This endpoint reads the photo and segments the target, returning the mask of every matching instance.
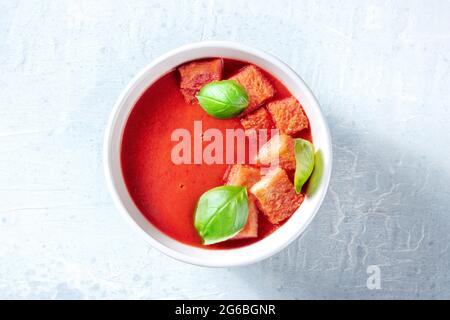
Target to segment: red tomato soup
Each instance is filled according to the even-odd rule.
[[[173,131],[177,129],[187,129],[194,139],[194,121],[202,121],[203,132],[210,128],[219,129],[225,137],[225,130],[242,128],[239,119],[222,120],[211,117],[202,109],[198,103],[190,104],[185,101],[179,86],[179,73],[175,69],[161,78],[148,88],[133,108],[126,125],[123,136],[121,152],[122,172],[130,195],[141,212],[153,225],[172,238],[188,245],[212,249],[226,249],[246,246],[266,237],[280,226],[271,224],[263,215],[259,214],[258,238],[235,240],[230,240],[210,246],[203,246],[201,240],[194,226],[194,217],[197,201],[202,194],[211,189],[224,184],[224,175],[230,169],[228,164],[174,164],[171,158],[172,148],[180,142],[171,140]],[[223,79],[227,79],[248,63],[239,61],[224,59]],[[281,82],[263,71],[277,91],[272,100],[292,96]],[[312,141],[310,129],[302,131],[299,137]]]

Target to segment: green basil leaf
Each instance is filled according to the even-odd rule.
[[[303,139],[295,139],[294,146],[295,155],[296,161],[296,168],[294,180],[295,189],[298,194],[301,193],[302,188],[311,175],[313,171],[315,163],[314,154],[314,148],[312,144],[308,141]]]
[[[322,180],[322,178],[324,170],[324,163],[323,154],[321,150],[318,150],[315,154],[315,162],[314,169],[308,183],[308,186],[306,192],[308,196],[312,196],[315,194],[319,187]]]
[[[210,190],[203,194],[200,198],[197,205],[194,224],[197,231],[203,240],[203,244],[208,245],[224,241],[234,237],[245,227],[248,217],[248,197],[246,188],[238,186],[222,186]]]
[[[204,86],[198,93],[197,98],[202,108],[210,115],[216,118],[223,119],[229,119],[237,116],[245,110],[249,103],[249,98],[245,89],[234,80],[224,80],[222,81],[218,81],[212,82]]]

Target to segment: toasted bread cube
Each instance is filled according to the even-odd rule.
[[[267,109],[271,114],[276,126],[280,131],[282,133],[290,135],[293,135],[309,127],[309,122],[307,117],[300,103],[294,97],[290,97],[284,99],[272,102],[267,105]]]
[[[260,169],[244,165],[237,164],[232,167],[228,176],[226,184],[229,185],[239,186],[243,186],[249,189],[257,182],[261,179],[260,173]]]
[[[249,190],[256,182],[260,180],[260,172],[258,168],[254,168],[249,166],[241,165],[234,165],[231,169],[226,184],[229,185],[244,186]],[[258,218],[259,210],[257,209],[256,202],[255,198],[249,193],[248,202],[249,207],[248,218],[247,223],[243,230],[235,237],[233,239],[253,238],[258,236]]]
[[[268,133],[274,126],[271,117],[268,111],[262,106],[252,113],[245,116],[241,119],[241,123],[247,135],[254,133],[258,134],[259,130],[263,130],[265,129]]]
[[[196,102],[196,95],[201,88],[205,85],[213,81],[217,81],[222,79],[223,65],[223,60],[219,58],[217,59],[191,62],[181,66],[178,69],[180,73],[181,78],[180,85],[181,91],[185,98],[186,102],[191,103]]]
[[[258,68],[253,65],[249,65],[240,70],[237,74],[230,78],[230,80],[234,80],[245,88],[249,96],[249,104],[247,108],[243,114],[248,114],[255,110],[264,102],[272,97],[275,93],[275,89],[270,82],[262,73]]]
[[[259,211],[257,207],[255,198],[251,195],[249,195],[249,199],[248,206],[249,204],[248,218],[247,223],[242,231],[237,235],[232,239],[241,239],[254,238],[258,237],[258,219]]]
[[[256,161],[259,165],[264,166],[278,166],[288,171],[295,170],[296,166],[296,162],[294,148],[294,139],[287,135],[281,134],[273,137],[265,144],[261,147],[258,153]]]
[[[286,171],[280,168],[277,168],[270,172],[252,187],[250,191],[256,198],[258,207],[271,223],[278,224],[292,215],[300,206],[304,199],[304,194],[297,194],[292,183],[289,179]]]

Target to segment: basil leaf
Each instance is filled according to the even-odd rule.
[[[295,139],[294,146],[295,155],[296,161],[296,167],[294,181],[295,190],[299,195],[303,186],[312,174],[314,167],[315,163],[314,154],[314,148],[312,144],[308,141],[303,139]]]
[[[197,98],[202,108],[210,115],[216,118],[223,119],[229,119],[237,116],[245,110],[249,103],[249,98],[245,89],[234,80],[224,80],[222,81],[218,81],[212,82],[204,86],[198,93]]]
[[[318,188],[321,182],[324,170],[324,162],[323,155],[321,150],[320,150],[315,153],[315,162],[314,169],[308,183],[308,187],[307,188],[306,193],[310,196],[314,195]]]
[[[248,195],[245,187],[235,186],[222,186],[210,190],[203,194],[200,198],[197,205],[194,224],[197,231],[203,240],[203,244],[208,245],[224,241],[234,237],[245,227],[248,217]]]

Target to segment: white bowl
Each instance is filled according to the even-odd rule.
[[[200,42],[181,47],[170,52],[155,60],[141,71],[127,86],[114,107],[106,131],[104,146],[104,167],[108,187],[116,205],[135,229],[154,247],[174,258],[192,264],[211,267],[227,267],[245,265],[260,261],[277,253],[293,241],[302,233],[312,220],[324,199],[330,180],[332,165],[332,152],[331,139],[328,127],[317,101],[311,91],[297,74],[283,62],[268,53],[238,43],[224,42]],[[210,250],[189,246],[167,236],[149,222],[141,213],[132,200],[125,185],[122,173],[120,154],[123,131],[129,115],[135,104],[148,87],[167,73],[185,62],[208,57],[221,57],[245,61],[256,65],[267,71],[282,82],[302,104],[310,122],[313,139],[316,150],[321,150],[323,158],[323,173],[318,187],[312,196],[307,197],[299,209],[285,224],[272,234],[258,242],[242,248],[222,250]]]

